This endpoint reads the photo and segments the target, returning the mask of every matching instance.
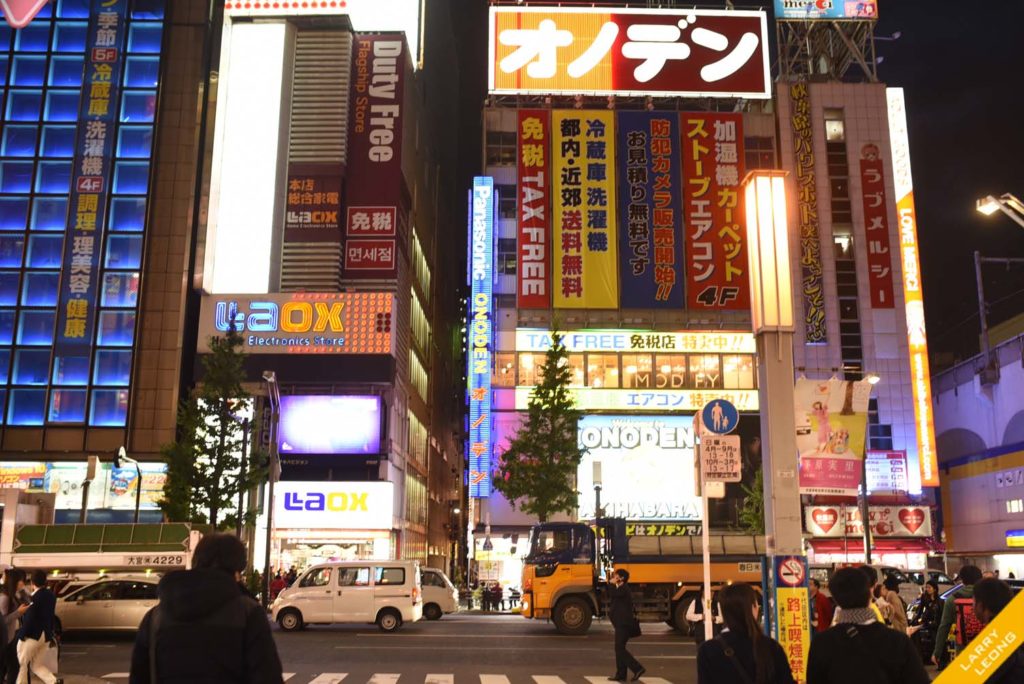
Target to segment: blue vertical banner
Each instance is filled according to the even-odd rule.
[[[620,256],[621,308],[684,308],[683,279],[683,216],[681,198],[681,167],[678,114],[669,112],[625,111],[618,113],[618,149],[620,220]]]
[[[110,191],[112,157],[116,124],[115,120],[127,30],[126,20],[128,0],[92,0],[88,30],[84,85],[81,95],[64,252],[55,343],[57,356],[86,354],[92,342],[99,288],[99,270],[108,195]]]
[[[467,369],[469,420],[468,458],[469,462],[469,497],[486,498],[491,494],[492,369],[493,341],[493,284],[495,199],[493,177],[475,177],[473,183],[469,229],[469,270],[471,291],[467,324]]]

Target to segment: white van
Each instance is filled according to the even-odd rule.
[[[456,613],[459,609],[459,598],[457,589],[443,571],[432,568],[421,569],[423,597],[423,617],[429,620],[438,620],[445,614]]]
[[[272,605],[272,616],[284,631],[298,630],[309,624],[350,623],[376,623],[383,632],[394,632],[405,622],[416,622],[424,615],[420,571],[417,561],[349,561],[319,564],[310,568],[297,578],[294,584],[280,593]]]

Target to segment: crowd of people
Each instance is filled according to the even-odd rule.
[[[22,569],[12,568],[5,571],[0,596],[0,612],[4,616],[1,624],[3,652],[0,662],[0,682],[7,684],[26,684],[31,676],[33,681],[40,681],[46,684],[61,683],[62,679],[56,676],[57,662],[57,634],[55,617],[56,597],[47,584],[47,574],[39,568],[29,573]]]

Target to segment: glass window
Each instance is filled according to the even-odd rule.
[[[100,314],[97,344],[104,346],[131,346],[134,338],[135,312],[105,311]]]
[[[157,591],[157,586],[155,583],[139,582],[122,582],[122,587],[121,598],[124,600],[155,600],[158,598]]]
[[[374,567],[374,583],[377,585],[403,585],[405,582],[405,569],[401,567]]]
[[[117,156],[124,158],[149,158],[151,154],[153,135],[153,128],[149,126],[121,126],[118,136]]]
[[[116,389],[114,390],[93,390],[92,395],[92,401],[90,419],[89,424],[95,426],[124,426],[126,422],[128,394],[128,389]]]
[[[53,375],[53,384],[58,385],[84,386],[88,384],[90,360],[88,356],[59,356],[54,360]]]
[[[89,0],[59,0],[57,14],[58,18],[89,18],[89,8],[90,4]]]
[[[18,344],[37,346],[50,346],[53,341],[55,310],[45,311],[21,311],[17,339]],[[44,377],[48,374],[44,372]]]
[[[53,42],[53,49],[57,52],[77,52],[81,53],[85,51],[86,42],[87,26],[87,22],[57,22]]]
[[[84,422],[86,412],[87,390],[54,389],[51,393],[51,399],[48,416],[48,420],[54,422],[77,423]]]
[[[145,19],[158,20],[164,18],[164,0],[136,0],[132,6],[131,15],[132,19]]]
[[[519,353],[518,386],[534,386],[537,382],[540,376],[540,369],[545,361],[545,355],[542,353]]]
[[[592,354],[587,354],[587,386],[597,388],[619,388],[619,359],[618,354]]]
[[[722,387],[722,380],[718,355],[690,355],[690,387],[697,389],[713,389]]]
[[[349,567],[347,568],[339,568],[339,586],[369,586],[369,567]]]
[[[7,267],[20,268],[22,264],[22,257],[24,249],[25,238],[23,234],[0,234],[0,267]]]
[[[649,389],[654,387],[653,374],[653,360],[651,354],[622,354],[623,388]]]
[[[0,383],[6,385],[9,380],[9,373],[8,373],[11,354],[10,349],[0,349]]]
[[[68,194],[70,189],[72,164],[70,161],[40,161],[36,182],[36,192],[52,194]]]
[[[63,260],[63,235],[42,234],[30,236],[28,252],[26,259],[27,266],[35,268],[60,268]]]
[[[121,269],[136,269],[141,267],[142,239],[141,235],[115,235],[109,236],[105,258],[105,267]]]
[[[126,59],[124,87],[153,88],[158,85],[159,77],[159,57],[143,57],[133,56]]]
[[[130,380],[132,351],[128,350],[97,350],[96,355],[96,361],[93,380],[94,384],[100,386],[127,386]]]
[[[52,157],[69,158],[73,157],[76,132],[76,126],[44,125],[41,149],[41,155],[45,157]]]
[[[59,87],[81,87],[84,73],[84,58],[80,56],[72,56],[52,56],[49,77],[49,85]]]
[[[119,598],[119,591],[121,582],[104,582],[87,588],[68,598],[73,600],[83,599],[91,601],[113,600]]]
[[[52,231],[63,232],[66,225],[68,198],[64,197],[47,197],[43,198],[36,198],[33,203],[33,211],[30,229],[37,231]]]
[[[120,118],[120,123],[150,123],[154,121],[156,102],[156,92],[148,91],[128,91],[123,94]]]
[[[492,379],[493,386],[515,387],[515,353],[497,353],[495,356],[495,366]]]
[[[27,216],[28,198],[22,197],[5,197],[0,199],[0,229],[11,230],[24,230],[25,224],[25,220]]]
[[[687,357],[682,354],[657,354],[655,360],[655,366],[657,370],[655,377],[655,387],[659,389],[681,389],[687,386]]]
[[[76,90],[50,90],[47,94],[44,120],[48,122],[73,122],[77,120],[79,113],[79,102],[80,92]]]
[[[10,86],[43,86],[46,70],[46,56],[15,55],[11,65]]]
[[[35,151],[37,136],[37,127],[33,125],[10,125],[4,127],[2,148],[0,154],[7,157],[31,157],[35,155]]]
[[[109,229],[113,231],[142,232],[145,225],[146,200],[142,198],[115,198],[111,200],[110,210]]]
[[[15,49],[20,52],[46,52],[48,48],[50,33],[50,27],[49,22],[35,21],[24,28],[16,31]]]
[[[10,400],[8,406],[8,425],[42,425],[44,421],[44,416],[46,401],[46,389],[12,389],[10,393]]]
[[[302,577],[299,584],[300,587],[310,587],[329,586],[332,568],[328,567],[315,568]]]
[[[25,276],[21,300],[22,306],[57,306],[57,295],[60,277],[58,272],[27,272]],[[25,342],[33,345],[36,342]]]
[[[138,273],[132,273],[107,273],[104,277],[103,290],[101,294],[101,305],[105,307],[129,307],[133,308],[136,306],[138,290]]]
[[[6,54],[0,54],[0,86],[6,82],[8,71],[9,61]],[[7,42],[0,36],[0,45],[4,46],[3,50],[6,50]]]
[[[17,272],[0,272],[0,305],[12,306],[16,305],[20,286],[20,274]]]
[[[421,574],[421,586],[431,586],[445,588],[447,587],[441,578],[437,573],[428,571]]]
[[[38,121],[42,102],[42,91],[38,90],[9,90],[6,119],[10,121]]]
[[[133,23],[129,30],[128,45],[128,51],[131,53],[142,53],[159,54],[161,46],[162,25],[159,23]]]
[[[0,344],[9,345],[13,342],[14,325],[16,312],[13,310],[0,310]]]
[[[723,387],[727,389],[752,389],[756,387],[754,379],[754,365],[753,356],[747,355],[726,355],[722,357]]]
[[[570,387],[583,387],[585,378],[584,361],[584,354],[568,354],[568,364],[571,372]]]
[[[517,207],[516,184],[509,185],[495,184],[495,191],[498,195],[498,214],[500,218],[509,219],[515,219]]]
[[[18,350],[15,355],[13,374],[13,383],[24,385],[46,385],[49,374],[50,350]]]
[[[9,193],[30,193],[33,171],[33,162],[29,161],[4,161],[0,163],[0,192]]]
[[[117,162],[114,173],[113,192],[119,194],[145,194],[148,186],[149,164],[145,162]]]

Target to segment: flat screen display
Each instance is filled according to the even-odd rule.
[[[278,444],[280,454],[379,454],[381,446],[381,400],[379,396],[361,395],[319,396],[282,396]]]

